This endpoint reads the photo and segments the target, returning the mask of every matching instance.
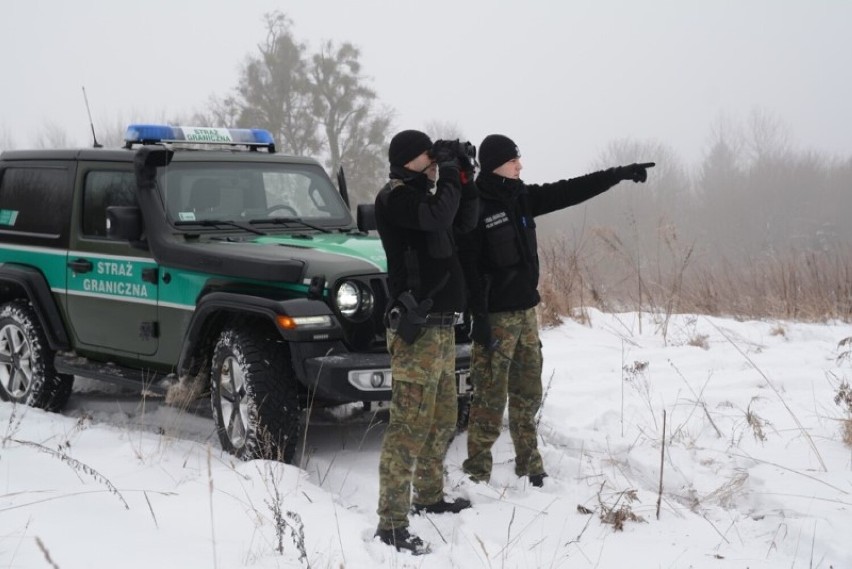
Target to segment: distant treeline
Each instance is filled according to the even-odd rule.
[[[647,308],[679,312],[723,313],[736,316],[820,319],[852,319],[852,173],[852,158],[835,158],[793,148],[780,121],[755,111],[744,126],[721,125],[713,131],[708,151],[695,171],[687,171],[673,151],[659,144],[622,141],[609,145],[594,169],[637,161],[656,160],[647,185],[624,184],[584,204],[543,218],[539,224],[547,238],[543,257],[548,284],[556,295],[549,298],[556,314],[585,303],[608,309]],[[560,300],[558,291],[570,291]]]

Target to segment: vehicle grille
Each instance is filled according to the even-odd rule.
[[[358,322],[351,322],[345,318],[340,317],[350,349],[354,351],[364,351],[373,352],[386,350],[386,336],[383,318],[388,303],[389,295],[387,284],[387,276],[383,274],[352,277],[348,278],[359,281],[370,288],[374,297],[374,305],[371,315],[365,320]]]

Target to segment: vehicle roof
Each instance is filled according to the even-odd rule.
[[[48,149],[8,150],[0,153],[0,161],[25,160],[57,160],[78,161],[82,160],[97,161],[131,162],[136,154],[136,149],[77,148],[79,149]],[[287,155],[262,151],[231,150],[221,149],[197,149],[175,148],[173,162],[201,162],[213,160],[220,162],[272,162],[296,164],[319,164],[314,158]]]

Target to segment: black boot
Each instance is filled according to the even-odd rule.
[[[463,498],[456,498],[450,502],[443,498],[441,500],[432,504],[413,504],[412,509],[414,514],[427,513],[437,514],[446,513],[458,513],[463,510],[471,507],[471,502]]]
[[[543,472],[538,474],[532,474],[528,475],[529,480],[532,486],[539,488],[543,487],[543,483],[544,479],[548,476],[546,472]]]
[[[415,555],[422,555],[430,552],[429,547],[418,537],[410,533],[406,527],[391,529],[384,530],[380,528],[376,530],[374,537],[378,537],[381,542],[394,547],[399,551],[408,551]]]

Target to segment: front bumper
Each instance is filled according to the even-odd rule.
[[[301,361],[303,373],[299,378],[317,400],[332,403],[344,403],[366,401],[388,401],[391,397],[391,373],[390,356],[386,353],[363,353],[342,352],[305,358]],[[456,345],[456,380],[460,395],[467,395],[470,390],[470,344]]]

